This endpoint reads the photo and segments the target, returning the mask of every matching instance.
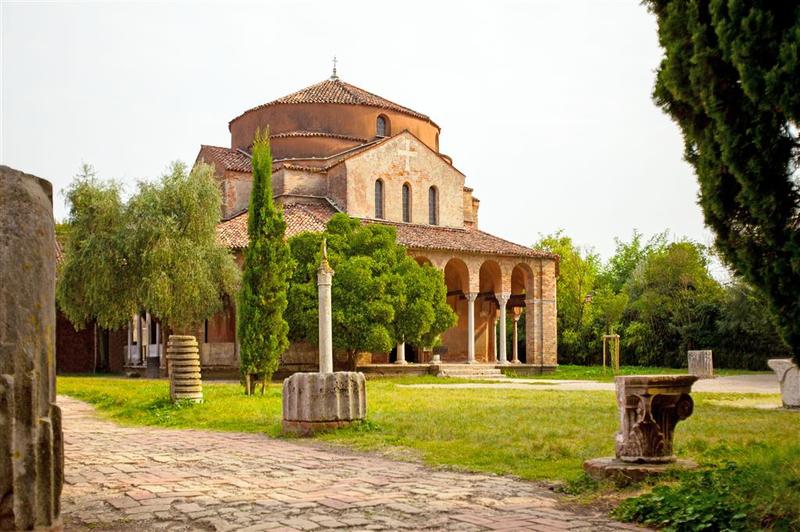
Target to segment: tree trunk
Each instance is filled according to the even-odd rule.
[[[249,396],[250,394],[251,396],[251,373],[250,375],[249,373],[245,375],[245,394]]]
[[[261,387],[261,396],[264,396],[267,380],[266,374],[265,374],[262,380]]]

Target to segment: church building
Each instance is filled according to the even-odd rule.
[[[269,128],[273,160],[272,185],[276,202],[282,205],[289,237],[303,231],[322,231],[332,215],[341,211],[366,222],[395,226],[398,240],[418,262],[430,264],[444,272],[447,288],[447,301],[458,315],[458,323],[442,335],[442,345],[431,352],[420,346],[401,346],[389,353],[364,353],[359,361],[360,368],[406,363],[429,364],[434,358],[445,363],[515,364],[540,371],[556,367],[556,282],[559,256],[508,241],[479,230],[479,201],[450,157],[439,151],[440,127],[429,117],[340,80],[335,72],[329,79],[243,112],[229,122],[230,147],[202,145],[196,160],[214,165],[223,195],[223,212],[217,235],[239,258],[247,244],[247,210],[252,185],[251,150],[256,130]],[[204,369],[238,368],[234,303],[228,303],[224,311],[208,321],[198,335]],[[147,355],[161,358],[157,325],[144,314],[128,335],[127,367],[143,366]],[[293,344],[281,361],[281,373],[316,368],[317,347]],[[513,317],[513,341],[506,343],[506,316]],[[524,313],[524,334],[517,324]],[[130,345],[133,337],[139,338],[139,347]]]

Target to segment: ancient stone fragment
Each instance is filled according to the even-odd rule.
[[[677,461],[673,451],[673,434],[678,421],[688,418],[693,413],[693,401],[689,394],[693,383],[698,379],[694,375],[656,375],[654,376],[619,376],[615,378],[618,408],[620,417],[620,429],[616,436],[616,458],[625,462],[650,463],[668,463]]]
[[[170,369],[170,396],[172,401],[183,400],[190,400],[196,402],[202,402],[203,398],[199,351],[198,344],[194,336],[176,335],[170,335],[167,347],[167,357]]]
[[[780,383],[782,400],[784,407],[790,409],[800,409],[800,368],[794,363],[792,359],[770,359],[767,364],[776,374]]]
[[[49,182],[0,165],[0,529],[37,530],[61,529],[59,501],[63,482],[63,442],[60,411],[55,402],[55,248],[52,206],[52,187]]]
[[[283,431],[289,432],[309,434],[315,431],[341,427],[348,425],[354,421],[364,419],[366,412],[365,376],[358,372],[334,372],[332,373],[296,373],[285,380],[283,386]]]
[[[701,379],[714,377],[713,368],[713,356],[711,350],[690,350],[688,353],[688,373]]]

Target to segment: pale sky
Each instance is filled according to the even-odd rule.
[[[480,201],[480,228],[525,245],[561,227],[582,246],[592,246],[606,258],[614,249],[614,236],[629,237],[634,227],[648,235],[670,228],[672,234],[711,243],[696,201],[698,187],[692,170],[683,160],[679,128],[650,101],[655,70],[660,59],[655,20],[637,0],[428,2],[273,1],[269,2],[0,2],[2,17],[2,153],[2,163],[53,181],[56,190],[55,213],[59,220],[67,214],[62,191],[84,161],[95,166],[101,177],[120,179],[133,191],[135,181],[157,177],[172,159],[194,162],[201,144],[230,146],[227,122],[245,110],[328,78],[334,53],[338,58],[341,79],[430,116],[442,129],[439,146],[465,175]]]

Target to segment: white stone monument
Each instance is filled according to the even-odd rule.
[[[282,431],[306,436],[318,431],[339,428],[365,418],[366,408],[365,377],[361,372],[333,372],[332,313],[331,286],[334,272],[328,262],[326,243],[323,238],[321,263],[318,269],[319,333],[319,373],[297,373],[284,380],[282,397],[283,403]]]
[[[713,359],[712,350],[690,350],[688,353],[688,373],[701,379],[714,378],[713,367]]]
[[[794,363],[792,359],[770,359],[767,364],[776,374],[780,383],[783,406],[788,409],[800,409],[800,368]]]

